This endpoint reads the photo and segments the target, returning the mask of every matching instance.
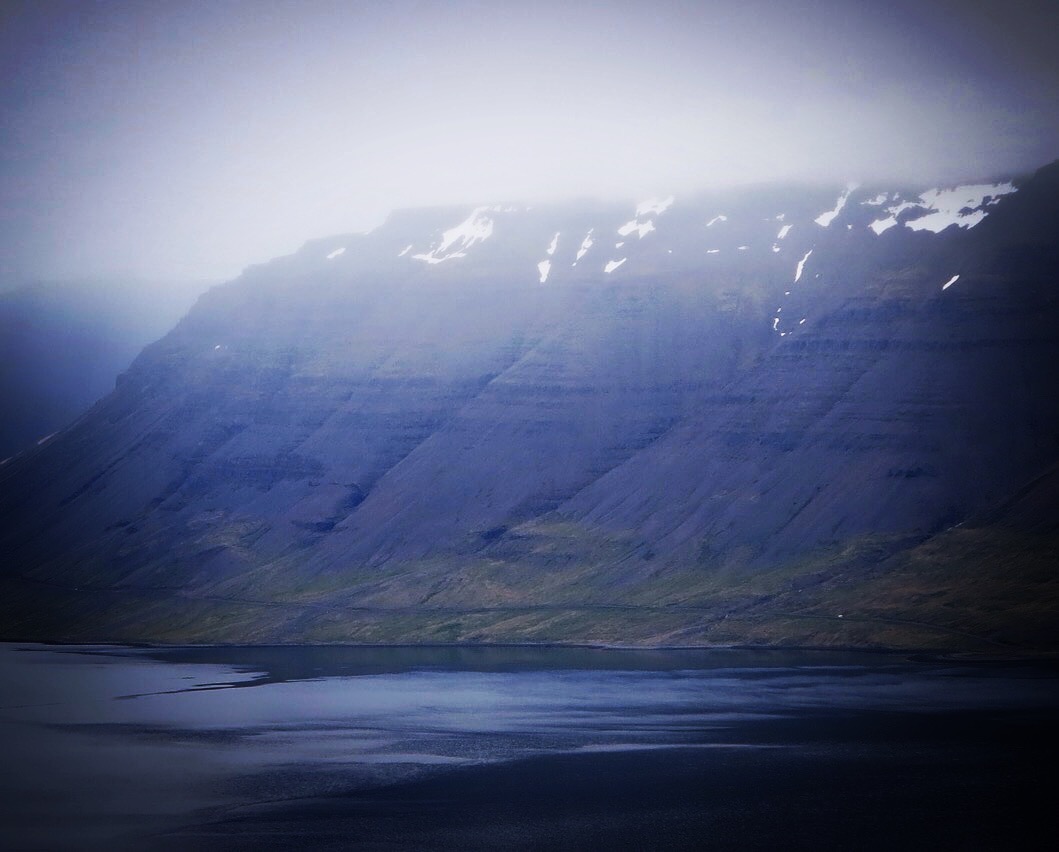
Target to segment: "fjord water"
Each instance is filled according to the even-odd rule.
[[[1051,823],[1046,790],[1055,765],[1049,733],[1059,706],[1059,678],[1053,667],[1016,662],[972,663],[846,652],[475,647],[391,648],[321,647],[207,647],[156,649],[0,645],[1,847],[18,849],[511,848],[1023,848]]]

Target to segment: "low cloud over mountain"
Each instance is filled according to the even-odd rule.
[[[1059,267],[1059,166],[1025,178],[949,187],[767,187],[617,204],[487,205],[399,212],[368,234],[319,239],[206,294],[169,334],[146,349],[86,417],[3,466],[4,622],[8,636],[155,641],[446,641],[795,642],[947,647],[1048,644],[1056,601],[1050,569],[1059,413],[1053,374],[1059,340],[1055,269]]]

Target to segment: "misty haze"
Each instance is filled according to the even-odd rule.
[[[871,9],[838,2],[470,3],[17,1],[0,10],[0,200],[0,746],[5,754],[0,845],[16,849],[1004,849],[1036,847],[1052,828],[1043,780],[1054,763],[1059,541],[1059,240],[1059,22],[1054,5],[902,1]]]

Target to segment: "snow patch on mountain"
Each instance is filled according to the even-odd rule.
[[[341,247],[332,251],[326,255],[326,260],[332,260],[342,255],[346,251],[346,247]]]
[[[440,243],[428,253],[416,254],[412,258],[432,264],[440,263],[446,260],[466,256],[466,251],[474,245],[490,237],[493,232],[493,219],[485,214],[501,208],[479,207],[474,210],[464,221],[443,233]]]
[[[951,277],[941,288],[943,291],[949,288],[952,284],[956,283],[960,277],[959,273]]]
[[[608,274],[612,272],[618,268],[626,262],[627,258],[621,258],[623,259],[609,261],[604,268],[604,272]]]
[[[674,200],[673,195],[663,199],[652,198],[639,204],[636,209],[634,218],[620,227],[617,232],[621,236],[628,236],[636,231],[640,239],[656,229],[654,222],[650,217],[665,212],[672,204]]]
[[[592,236],[594,229],[590,229],[583,240],[575,258],[574,265],[586,254],[593,244]]]
[[[852,191],[857,188],[857,184],[850,184],[838,198],[835,207],[831,210],[821,214],[814,220],[817,224],[823,227],[829,227],[830,225],[839,214],[845,205]]]
[[[814,250],[810,248],[798,263],[796,268],[796,272],[794,280],[795,282],[799,281],[803,273],[805,264]]]
[[[550,272],[551,264],[551,260],[543,260],[537,264],[539,276],[539,282],[543,284],[547,279]]]
[[[728,217],[723,214],[718,214],[705,224],[707,228],[708,228],[719,222],[723,222],[727,221]]]
[[[647,234],[656,229],[651,219],[641,223],[637,219],[633,219],[618,229],[618,234],[622,236],[627,236],[634,232],[638,232],[638,237],[642,239]]]
[[[874,221],[869,226],[876,234],[880,234],[892,227],[898,224],[898,218],[899,214],[908,209],[922,207],[921,203],[918,200],[913,202],[901,202],[892,207],[887,211],[890,215],[887,218]]]
[[[898,203],[886,209],[887,217],[871,222],[870,227],[877,235],[898,224],[915,231],[928,230],[936,234],[954,224],[962,228],[972,228],[984,219],[990,207],[997,203],[1001,197],[1017,190],[1012,183],[991,184],[967,184],[948,189],[930,189],[914,200]],[[908,209],[922,209],[926,215],[900,223],[898,219],[899,214]]]
[[[636,217],[641,217],[653,214],[660,214],[666,211],[673,203],[675,198],[671,195],[665,198],[652,198],[640,203],[636,209]]]
[[[935,189],[925,192],[921,197],[924,207],[931,211],[928,215],[906,222],[906,226],[913,230],[929,230],[937,234],[954,223],[962,228],[970,228],[982,221],[987,214],[987,208],[996,203],[1000,197],[1015,191],[1015,187],[1009,183],[1003,184],[985,184],[961,186],[951,189]]]

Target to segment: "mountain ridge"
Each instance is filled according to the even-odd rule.
[[[899,598],[897,582],[939,540],[951,549],[931,565],[966,564],[965,538],[949,529],[999,506],[1059,459],[1056,402],[1046,366],[1055,356],[1054,235],[1059,219],[1059,167],[1052,165],[996,199],[979,188],[979,205],[956,207],[935,195],[839,189],[806,196],[787,189],[654,201],[647,212],[615,206],[523,209],[405,212],[366,235],[321,239],[207,293],[169,335],[146,349],[109,397],[47,447],[3,471],[4,622],[12,636],[183,641],[564,641],[829,643],[944,648],[1009,641],[1046,646],[1056,596],[1047,572],[1033,568],[1017,631],[1001,612],[989,620],[951,565],[932,580],[956,614]],[[1053,546],[1049,537],[1012,541],[989,525],[987,533],[1035,565]],[[850,590],[875,590],[881,614],[848,605]],[[954,224],[937,232],[911,226],[943,212]]]

